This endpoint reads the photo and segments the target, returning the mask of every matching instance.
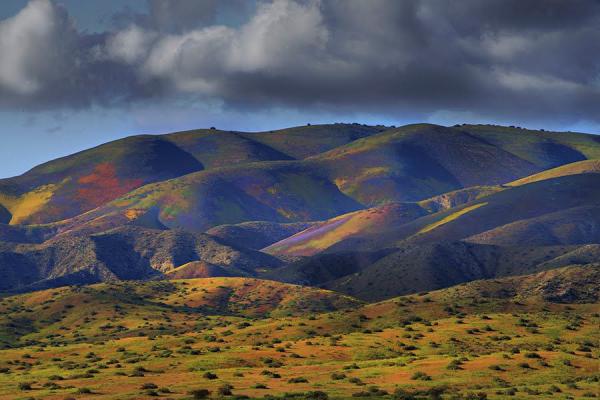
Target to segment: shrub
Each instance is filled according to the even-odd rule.
[[[328,394],[322,391],[313,391],[311,392],[307,392],[304,397],[304,399],[311,400],[328,400],[329,396],[328,398]]]
[[[268,389],[268,386],[262,383],[258,383],[252,386],[252,387],[256,389]]]
[[[353,377],[349,379],[349,382],[357,385],[362,386],[366,384],[362,382],[360,378],[354,377]]]
[[[462,369],[461,367],[462,363],[460,360],[456,359],[454,360],[453,360],[447,365],[446,369],[451,370],[458,370]]]
[[[230,384],[228,384],[226,383],[219,387],[218,390],[219,395],[225,396],[229,396],[232,395],[232,391],[234,387]]]
[[[208,397],[210,395],[210,391],[206,389],[196,389],[189,392],[189,393],[192,397],[192,398],[196,400],[200,399],[204,399]]]
[[[144,383],[141,387],[141,389],[156,389],[159,387],[156,384],[152,383]]]
[[[306,383],[309,381],[306,378],[302,377],[293,377],[295,378],[290,378],[288,381],[288,383]]]
[[[218,376],[215,374],[211,372],[205,372],[203,375],[204,378],[207,379],[211,380],[218,379]]]
[[[416,371],[411,377],[412,380],[420,380],[427,381],[431,380],[431,377],[427,374],[423,372],[419,371]]]
[[[341,380],[346,378],[347,377],[346,374],[342,373],[332,373],[331,375],[331,379],[334,380]]]
[[[23,391],[27,391],[32,390],[31,383],[25,382],[20,382],[18,385],[19,390]]]

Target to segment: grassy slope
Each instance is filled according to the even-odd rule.
[[[423,217],[393,229],[383,230],[376,234],[343,241],[329,249],[329,251],[345,251],[349,249],[362,250],[370,250],[376,248],[394,247],[406,239],[412,243],[427,243],[460,240],[508,224],[522,220],[539,217],[549,214],[565,212],[571,208],[578,207],[593,206],[600,196],[600,174],[578,174],[549,179],[500,191],[466,204]]]
[[[263,133],[243,133],[212,130],[185,132],[162,136],[137,136],[114,142],[36,167],[24,176],[0,181],[0,204],[12,214],[12,223],[42,223],[62,219],[92,209],[144,184],[175,177],[205,168],[212,169],[237,165],[254,184],[267,188],[280,179],[283,186],[301,184],[289,182],[289,177],[269,176],[285,160],[310,156],[304,161],[290,162],[310,179],[320,179],[338,187],[341,192],[364,206],[394,201],[420,200],[464,187],[504,183],[562,163],[596,157],[600,152],[600,143],[590,135],[576,134],[553,134],[522,130],[515,132],[501,128],[451,128],[422,124],[387,130],[381,127],[336,124],[302,127]],[[178,183],[165,183],[164,190],[172,191],[175,197],[186,197],[192,192],[215,191],[222,195],[234,197],[233,203],[243,202],[250,189],[245,185],[241,189],[244,193],[229,193],[226,182],[224,188],[219,187],[223,181],[209,179],[203,183],[183,178]],[[232,219],[234,224],[256,213],[276,222],[281,214],[292,213],[283,220],[297,220],[306,216],[292,208],[276,211],[278,216],[260,211],[253,213],[238,210],[238,203],[222,211],[238,216]],[[246,164],[263,161],[248,168],[253,174],[246,170]],[[196,188],[197,183],[209,188]],[[306,207],[320,206],[313,202]],[[224,219],[217,224],[232,222]]]
[[[67,288],[9,298],[1,301],[2,340],[18,347],[0,351],[0,359],[9,371],[0,375],[0,398],[14,398],[19,382],[31,382],[34,391],[19,392],[19,396],[59,400],[88,387],[97,399],[129,399],[149,397],[142,385],[150,382],[169,389],[168,398],[187,398],[190,389],[206,388],[214,392],[225,383],[232,384],[234,393],[259,398],[291,392],[325,391],[334,399],[348,398],[354,393],[369,391],[372,385],[392,393],[398,386],[411,392],[445,386],[447,395],[476,391],[486,393],[490,399],[503,399],[515,388],[518,396],[570,396],[578,399],[593,391],[598,379],[597,303],[580,304],[598,299],[598,268],[567,268],[516,280],[480,281],[441,291],[398,298],[361,307],[356,301],[326,292],[261,281],[226,278],[141,284],[102,285],[79,289]],[[285,316],[299,309],[296,301],[305,301],[309,314]],[[410,379],[418,372],[425,373],[430,380]],[[34,314],[42,316],[33,327],[29,322]],[[202,377],[208,370],[216,375],[215,380]],[[254,387],[258,382],[266,386],[267,390]],[[338,308],[343,311],[317,313]],[[255,303],[269,297],[271,302]]]
[[[202,169],[203,165],[190,155],[163,138],[150,136],[135,136],[107,144],[79,153],[43,164],[18,177],[0,180],[0,203],[12,213],[11,224],[37,223],[50,222],[74,216],[103,204],[145,184],[179,176]]]
[[[316,254],[345,239],[359,235],[363,235],[378,232],[384,226],[392,226],[404,224],[421,216],[426,213],[422,208],[415,204],[407,203],[389,203],[384,205],[341,215],[317,224],[267,247],[262,250],[270,254],[290,256],[310,256]]]
[[[261,161],[292,160],[297,155],[306,156],[318,153],[380,131],[385,128],[338,124],[340,125],[308,126],[263,133],[246,133],[211,130],[199,130],[159,136],[134,136],[112,142],[40,165],[18,177],[0,180],[0,205],[10,211],[12,224],[46,223],[74,216],[104,204],[124,194],[145,184],[181,176],[191,172],[218,167]]]
[[[525,184],[558,177],[586,173],[600,173],[600,160],[592,160],[580,161],[564,165],[558,167],[543,171],[537,174],[522,178],[513,182],[508,183],[507,186],[520,186]]]
[[[496,134],[485,132],[468,132],[462,129],[441,127],[432,125],[413,125],[375,134],[302,161],[250,163],[240,167],[217,168],[161,183],[150,185],[131,193],[100,211],[106,214],[115,213],[119,215],[127,212],[143,215],[154,208],[157,221],[166,226],[197,230],[204,230],[220,224],[232,224],[256,220],[276,222],[294,222],[328,218],[372,204],[383,203],[398,199],[419,200],[468,185],[486,185],[506,182],[554,164],[571,160],[576,150],[581,158],[596,156],[595,147],[600,145],[588,135],[560,134],[544,134],[537,132],[504,132],[511,140],[499,140]],[[501,190],[499,186],[479,186],[465,190],[460,190],[420,203],[422,207],[435,211]],[[512,141],[522,140],[535,155],[525,160],[519,157],[523,150]],[[569,154],[565,147],[573,148]],[[498,144],[489,144],[494,139]]]
[[[466,239],[472,242],[507,246],[515,246],[524,244],[541,246],[562,244],[567,245],[593,243],[600,243],[600,206],[595,205],[570,208],[538,217],[516,221],[472,236]]]

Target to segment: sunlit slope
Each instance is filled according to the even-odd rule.
[[[314,225],[305,230],[267,247],[263,251],[271,254],[293,256],[310,256],[318,253],[345,239],[358,235],[366,235],[378,232],[386,228],[404,224],[427,213],[415,203],[390,203],[385,205],[342,215]]]
[[[12,214],[10,224],[39,223],[55,221],[80,214],[114,199],[145,184],[179,176],[203,169],[203,165],[193,157],[170,142],[159,137],[147,136],[135,136],[103,145],[89,150],[43,164],[18,177],[0,180],[0,204]]]
[[[597,205],[600,197],[600,174],[580,174],[553,178],[503,190],[463,205],[423,217],[393,229],[383,230],[373,235],[345,240],[332,247],[329,251],[362,250],[377,248],[393,247],[405,240],[415,243],[461,240],[518,221],[541,217],[549,214],[558,213],[553,217],[555,221],[564,212],[572,208]],[[569,220],[565,215],[564,220]]]
[[[340,123],[336,124],[316,125],[310,125],[265,132],[245,133],[244,136],[254,141],[261,143],[274,149],[294,159],[302,159],[319,154],[332,149],[352,142],[387,130],[388,128],[384,126],[370,126],[358,124],[349,124]]]
[[[146,184],[176,177],[200,170],[260,161],[290,160],[316,154],[365,136],[381,131],[386,128],[346,124],[308,126],[261,133],[246,133],[206,129],[159,136],[134,136],[112,142],[43,164],[18,177],[0,180],[0,205],[11,213],[9,222],[16,224],[53,222],[74,216],[102,205],[128,192]],[[8,218],[3,211],[0,215],[0,223]]]
[[[600,160],[594,160],[588,160],[571,163],[547,170],[541,172],[506,184],[508,186],[520,186],[525,184],[557,177],[587,173],[600,173]]]
[[[364,203],[374,203],[387,200],[415,201],[424,199],[435,195],[470,186],[502,184],[555,166],[599,156],[600,143],[594,135],[556,133],[547,135],[537,131],[509,130],[505,133],[503,128],[469,132],[459,127],[449,128],[425,124],[417,124],[383,132],[338,148],[312,158],[323,166],[344,192]],[[536,154],[525,158],[523,148]]]
[[[466,124],[456,128],[482,139],[493,145],[498,146],[519,157],[532,163],[542,169],[547,169],[570,163],[587,159],[600,159],[600,140],[597,135],[569,132],[553,132],[492,125],[470,125]]]
[[[159,222],[169,228],[181,228],[196,231],[203,231],[218,225],[239,223],[249,221],[293,222],[320,220],[362,208],[362,205],[340,191],[337,187],[318,172],[302,163],[296,162],[250,163],[241,167],[220,168],[192,174],[179,178],[147,186],[132,192],[97,211],[94,215],[130,212],[134,219],[153,210]]]

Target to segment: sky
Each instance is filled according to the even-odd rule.
[[[125,136],[144,133],[161,133],[214,126],[220,129],[258,131],[311,123],[350,122],[392,125],[427,122],[449,125],[457,123],[492,123],[554,130],[600,132],[600,0],[402,0],[101,0],[1,0],[0,5],[0,178],[20,174],[40,163]]]

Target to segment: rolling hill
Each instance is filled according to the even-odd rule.
[[[207,169],[251,162],[295,159],[295,155],[306,157],[368,135],[381,131],[386,128],[347,124],[309,126],[262,133],[249,133],[221,131],[211,129],[191,131],[158,136],[143,135],[130,137],[112,142],[40,165],[18,177],[0,180],[0,222],[6,221],[10,212],[9,222],[13,224],[34,224],[54,222],[74,216],[102,205],[132,190],[149,183],[160,181]],[[276,150],[280,149],[292,155]],[[270,147],[269,142],[277,148]]]
[[[369,304],[328,291],[245,278],[217,278],[154,282],[125,282],[55,289],[4,298],[0,301],[0,399],[34,395],[40,399],[85,398],[89,397],[105,399],[165,397],[183,399],[211,393],[258,399],[268,397],[308,399],[461,397],[468,398],[557,397],[590,398],[596,389],[598,352],[597,337],[598,266],[564,268],[533,275],[473,282],[439,291],[415,294]]]
[[[72,284],[85,284],[105,281],[192,278],[219,276],[259,277],[330,288],[368,300],[376,300],[417,291],[437,289],[468,281],[534,272],[567,265],[572,258],[593,262],[600,236],[597,218],[600,205],[600,141],[593,135],[536,131],[483,125],[440,126],[420,123],[396,128],[351,124],[303,126],[271,132],[236,132],[213,129],[126,138],[38,166],[22,176],[0,181],[0,273],[3,279],[2,290],[30,290]]]
[[[176,274],[183,273],[178,268],[193,262],[201,261],[215,266],[207,269],[209,277],[212,270],[217,276],[223,275],[222,270],[228,275],[243,276],[251,276],[256,274],[256,270],[274,268],[281,265],[281,261],[266,254],[240,247],[227,245],[208,235],[175,230],[157,230],[135,227],[122,227],[102,233],[91,235],[62,235],[41,244],[25,244],[5,243],[0,246],[0,291],[20,291],[75,284],[87,284],[105,281],[156,279],[172,272]]]

